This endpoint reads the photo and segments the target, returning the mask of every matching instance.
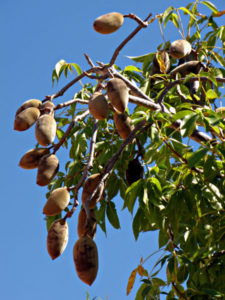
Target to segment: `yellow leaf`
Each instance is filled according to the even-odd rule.
[[[221,11],[217,12],[219,13],[215,13],[214,12],[213,17],[219,17],[225,14],[225,10]]]
[[[142,277],[144,274],[144,269],[142,265],[139,265],[137,269],[138,270],[138,274]]]
[[[141,257],[140,264],[143,262],[143,257]]]
[[[128,281],[127,288],[127,294],[128,296],[133,287],[136,277],[137,272],[137,268],[132,271]]]
[[[160,53],[157,53],[156,56],[156,58],[160,67],[160,71],[165,74],[166,72],[166,68],[165,63],[161,56],[160,57]]]

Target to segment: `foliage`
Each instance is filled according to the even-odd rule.
[[[111,61],[109,65],[94,66],[89,57],[87,59],[92,68],[84,73],[76,63],[68,63],[62,60],[57,63],[52,75],[53,82],[70,72],[76,72],[75,79],[56,94],[48,97],[43,101],[54,100],[79,80],[86,76],[90,79],[74,97],[73,101],[55,106],[59,144],[52,145],[55,153],[61,146],[68,148],[70,159],[65,165],[65,171],[60,165],[60,171],[48,187],[50,191],[62,186],[70,187],[75,199],[66,210],[66,218],[72,217],[71,208],[76,208],[77,193],[80,187],[74,191],[71,187],[77,187],[81,179],[95,173],[101,173],[105,184],[104,199],[100,201],[95,209],[99,227],[106,232],[105,221],[106,217],[115,229],[121,228],[114,199],[118,195],[124,203],[123,208],[128,210],[133,216],[132,227],[136,240],[143,231],[159,231],[158,245],[163,254],[155,264],[154,270],[150,272],[143,267],[146,260],[141,259],[140,263],[132,272],[128,281],[127,294],[129,294],[137,276],[141,277],[141,285],[136,295],[136,300],[149,299],[160,299],[160,295],[165,294],[167,299],[213,299],[225,297],[225,201],[225,172],[224,119],[216,110],[224,96],[222,89],[225,75],[224,47],[225,43],[225,27],[217,25],[216,18],[223,16],[225,12],[220,12],[210,1],[196,1],[184,7],[175,8],[171,6],[164,12],[148,20],[148,27],[154,21],[158,21],[165,42],[155,47],[156,51],[169,49],[171,41],[166,41],[163,32],[170,22],[185,40],[190,42],[194,51],[195,58],[204,64],[203,70],[197,74],[190,73],[184,78],[172,78],[169,72],[183,62],[170,57],[171,67],[166,75],[164,63],[158,56],[161,74],[152,74],[153,59],[156,53],[150,53],[136,57],[131,57],[132,64],[122,69],[115,65],[115,61]],[[113,123],[113,110],[109,112],[107,120],[98,121],[97,138],[94,147],[93,163],[91,168],[86,168],[91,156],[90,149],[95,121],[91,115],[86,115],[78,121],[77,117],[87,110],[87,101],[96,90],[104,91],[108,78],[115,75],[126,81],[130,90],[129,102],[130,118],[137,129],[123,143]],[[138,157],[144,167],[144,176],[129,186],[126,180],[126,171],[129,161]],[[166,266],[166,282],[160,278],[160,270]],[[192,84],[197,81],[199,85],[196,94],[191,91]],[[47,217],[48,228],[54,220],[60,217]],[[203,6],[208,9],[209,15],[203,15],[200,10]],[[183,28],[182,17],[186,20],[187,28]],[[63,108],[63,112],[57,113],[59,108]],[[135,136],[134,143],[129,143]]]

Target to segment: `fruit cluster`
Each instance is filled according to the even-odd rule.
[[[59,168],[59,162],[55,154],[50,152],[51,147],[45,148],[53,143],[56,135],[57,125],[54,116],[54,104],[50,101],[43,103],[39,100],[35,99],[31,99],[22,104],[19,108],[16,113],[14,124],[14,129],[18,131],[23,131],[29,129],[35,122],[35,136],[38,144],[44,147],[32,149],[24,154],[19,163],[20,167],[27,169],[32,169],[37,168],[37,184],[41,186],[45,186],[49,184],[56,175]],[[98,266],[98,253],[96,244],[93,240],[96,232],[96,221],[94,209],[99,201],[103,199],[104,195],[104,183],[100,184],[102,174],[99,173],[90,175],[83,184],[82,199],[83,208],[81,208],[78,218],[78,231],[79,240],[74,244],[73,255],[75,266],[79,278],[87,284],[91,285],[97,276]],[[107,97],[97,90],[90,98],[88,104],[89,111],[93,118],[100,120],[106,119],[110,108],[113,112],[113,119],[119,136],[125,141],[134,128],[126,111],[128,103],[129,91],[127,85],[122,79],[116,78],[110,78],[106,85],[106,93]],[[162,50],[157,52],[152,63],[152,71],[151,75],[166,73],[170,70],[170,56],[177,59],[181,59],[190,55],[193,50],[189,42],[185,40],[177,40],[172,43],[168,51]],[[47,249],[51,258],[54,259],[61,255],[66,247],[68,240],[68,225],[65,217],[52,223],[47,236]],[[43,209],[43,213],[47,216],[56,216],[67,208],[70,202],[70,189],[66,186],[55,189],[51,193]],[[96,31],[103,34],[108,34],[113,32],[120,28],[123,23],[123,15],[116,13],[109,13],[109,14],[101,16],[95,20],[93,26]],[[129,162],[126,172],[126,179],[129,186],[133,183],[143,177],[143,168],[139,161],[137,157]],[[200,71],[202,64],[196,60],[191,60],[185,62],[174,69],[170,73],[171,77],[175,77],[178,72],[183,76],[191,72],[196,73]],[[92,195],[97,187],[97,191],[93,197]],[[87,215],[87,210],[91,213]]]

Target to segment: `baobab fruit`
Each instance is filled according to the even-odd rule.
[[[83,189],[82,196],[82,202],[84,206],[87,199],[94,191],[97,187],[101,179],[101,175],[98,173],[96,174],[94,174],[89,177],[88,178],[85,182]],[[88,204],[88,208],[91,209],[93,209],[96,205],[98,201],[100,201],[101,198],[103,193],[104,186],[103,182],[99,187],[94,197],[91,198]]]
[[[40,108],[42,104],[42,102],[40,100],[36,99],[31,99],[26,101],[17,109],[16,114],[17,115],[22,111],[30,107],[34,107],[40,109]]]
[[[166,51],[162,50],[162,51],[157,52],[153,59],[152,64],[152,68],[151,75],[158,74],[167,73],[170,67],[170,62],[169,55]]]
[[[110,79],[107,84],[107,94],[110,101],[114,108],[116,108],[116,110],[122,113],[124,112],[127,106],[128,102],[128,90],[126,85],[123,80],[122,80],[118,78],[112,78],[114,79]]]
[[[171,44],[170,49],[169,51],[171,56],[175,58],[180,59],[190,54],[191,53],[192,47],[190,43],[188,41],[184,40],[176,40]]]
[[[53,190],[48,198],[46,203],[43,209],[43,213],[48,216],[53,216],[58,214],[65,209],[68,205],[70,201],[70,195],[68,190],[67,187],[62,187],[54,190]]]
[[[34,107],[29,107],[24,110],[23,110],[15,116],[14,125],[14,130],[21,131],[23,131],[29,129],[37,120],[40,115],[40,111],[38,108]]]
[[[102,120],[106,118],[108,113],[108,104],[106,99],[104,95],[99,92],[95,92],[90,99],[88,104],[90,113],[95,119]]]
[[[225,107],[220,107],[216,109],[215,112],[223,119],[225,119]]]
[[[129,185],[130,185],[136,181],[142,178],[143,178],[143,176],[144,170],[139,161],[137,157],[136,159],[131,160],[128,164],[128,167],[126,171],[126,180],[128,184]]]
[[[65,249],[67,245],[68,241],[68,226],[67,222],[63,219],[59,219],[52,223],[48,232],[47,239],[47,250],[50,256],[53,260],[61,255]]]
[[[198,74],[201,69],[203,66],[203,64],[201,62],[197,61],[190,61],[180,65],[171,71],[170,74],[173,78],[178,73],[183,77],[190,73]]]
[[[106,14],[99,17],[94,21],[93,26],[96,32],[103,34],[109,34],[114,32],[120,28],[123,23],[124,19],[123,15],[117,12],[113,12]]]
[[[127,114],[125,113],[127,112],[120,114],[115,112],[113,116],[115,125],[118,132],[121,138],[125,140],[130,134],[134,128],[133,124],[132,126],[131,124],[131,120]]]
[[[90,219],[91,220],[87,221],[87,217],[86,212],[84,208],[82,208],[79,213],[78,218],[77,232],[79,237],[79,238],[83,236],[87,235],[93,239],[94,239],[96,232],[97,227],[95,214],[94,210],[90,210]]]
[[[50,153],[49,149],[45,148],[35,148],[37,149],[32,149],[25,153],[21,159],[19,163],[19,166],[24,169],[33,169],[38,167],[39,161],[41,158],[43,156]]]
[[[46,102],[43,104],[42,105],[40,109],[41,113],[41,115],[46,114],[50,115],[54,117],[54,108],[55,106],[53,102],[49,101],[47,102]]]
[[[53,143],[54,140],[56,135],[56,131],[57,127],[56,122],[53,116],[46,114],[45,114],[41,116],[40,117],[37,121],[35,129],[35,136],[38,143],[43,146],[47,146],[52,143]]]
[[[73,250],[73,257],[76,271],[79,278],[85,283],[89,285],[92,285],[97,275],[98,269],[98,254],[97,247],[95,243],[91,238],[87,236],[82,236],[75,244]]]
[[[40,159],[38,166],[37,178],[36,183],[41,186],[43,186],[48,185],[55,176],[57,174],[59,167],[59,162],[57,157],[53,154],[49,154],[44,156]]]

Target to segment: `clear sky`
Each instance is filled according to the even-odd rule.
[[[136,243],[132,233],[132,218],[127,211],[121,211],[122,203],[121,198],[115,198],[116,207],[118,208],[121,226],[120,230],[113,229],[111,225],[107,223],[107,238],[98,227],[95,241],[98,247],[99,255],[99,271],[97,277],[91,288],[87,286],[78,279],[75,270],[72,255],[73,246],[77,238],[76,226],[77,214],[69,222],[69,244],[61,257],[53,261],[49,257],[46,248],[46,239],[47,233],[42,211],[45,201],[46,187],[40,187],[36,185],[36,170],[24,170],[18,167],[21,156],[35,145],[34,127],[27,131],[19,133],[13,130],[13,122],[16,109],[25,101],[32,98],[44,99],[46,95],[54,93],[65,84],[66,80],[60,80],[58,85],[52,87],[51,76],[54,65],[61,59],[79,64],[82,69],[89,68],[82,54],[87,53],[94,61],[98,60],[107,63],[112,55],[114,48],[137,26],[134,21],[126,19],[124,25],[118,32],[107,36],[96,33],[92,28],[93,20],[100,15],[113,11],[117,11],[126,14],[132,12],[144,19],[150,11],[154,14],[162,12],[170,5],[178,7],[186,5],[189,1],[169,0],[152,1],[146,0],[139,1],[131,0],[115,1],[97,0],[93,1],[59,0],[0,0],[0,28],[1,46],[0,67],[1,105],[2,114],[0,119],[1,137],[1,178],[0,182],[1,190],[0,255],[0,300],[61,300],[84,300],[88,290],[91,300],[94,296],[110,300],[134,300],[137,289],[140,285],[138,279],[130,295],[126,297],[126,286],[130,273],[138,264],[142,256],[146,257],[157,249],[158,237],[157,232],[142,233]],[[157,46],[162,40],[158,27],[154,24],[143,30],[123,49],[117,63],[122,66],[132,63],[124,56],[135,56],[155,51]],[[70,99],[80,86],[77,85],[64,95],[62,99],[57,99],[56,104]],[[168,39],[180,39],[180,35],[169,26]],[[224,9],[224,0],[211,0],[220,10]],[[65,149],[60,149],[57,153],[60,160],[65,160],[67,154]],[[155,259],[151,259],[144,267],[151,269]]]

